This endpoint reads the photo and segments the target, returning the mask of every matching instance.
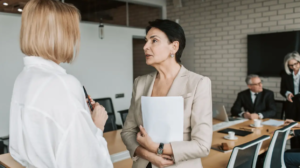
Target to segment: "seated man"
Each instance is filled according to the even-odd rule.
[[[237,116],[242,117],[249,119],[257,119],[270,118],[275,117],[276,113],[276,105],[274,99],[274,95],[272,91],[265,89],[263,89],[261,80],[258,75],[248,75],[246,79],[246,83],[247,83],[249,89],[240,92],[232,108],[231,109],[231,113],[233,116]]]
[[[286,167],[287,168],[299,168],[300,164],[300,149],[293,149],[291,150],[287,150],[284,155],[284,159]],[[299,137],[300,137],[300,130],[295,130],[294,133],[295,134],[294,138]],[[295,121],[292,120],[287,120],[286,119],[285,124],[289,124]],[[299,124],[294,127],[295,128],[300,128],[300,124]]]

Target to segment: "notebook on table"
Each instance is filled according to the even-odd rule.
[[[228,134],[229,131],[231,131],[235,132],[235,135],[240,136],[245,136],[250,134],[254,132],[240,130],[231,128],[228,128],[218,131],[220,133]]]

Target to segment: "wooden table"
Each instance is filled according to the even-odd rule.
[[[212,145],[217,144],[222,144],[220,143],[225,142],[232,148],[235,146],[240,145],[258,138],[263,135],[269,135],[271,139],[264,141],[259,152],[259,154],[261,154],[267,151],[269,145],[274,131],[283,127],[268,126],[264,125],[263,127],[259,128],[255,128],[253,133],[248,135],[244,137],[238,136],[238,140],[233,141],[231,140],[227,140],[223,138],[226,134],[220,133],[216,131],[213,132],[213,138]],[[201,158],[202,164],[204,168],[226,168],[231,154],[231,152],[225,153],[224,153],[211,149],[210,152],[209,156],[205,157],[206,158]],[[243,128],[252,128],[248,125],[253,124],[253,120],[250,120],[233,126],[227,127],[230,128],[238,129]],[[268,119],[264,119],[263,121],[270,120]],[[292,137],[290,136],[287,138],[289,139]],[[269,132],[266,131],[268,128]]]
[[[125,151],[127,150],[125,146],[122,141],[120,133],[121,133],[121,130],[118,130],[109,132],[103,134],[103,137],[106,139],[108,148],[110,155]],[[0,155],[0,163],[4,165],[8,168],[25,168],[17,162],[12,158],[10,154],[3,154],[5,155]],[[132,161],[131,159],[127,159],[125,160],[124,160],[117,162],[114,163],[114,168],[131,168],[132,166]]]
[[[213,140],[212,144],[220,144],[225,141],[231,147],[239,145],[248,142],[257,138],[263,135],[270,135],[272,139],[272,132],[277,129],[282,127],[266,126],[261,127],[263,128],[255,128],[253,133],[244,137],[238,137],[238,140],[234,141],[226,140],[223,138],[226,134],[219,133],[216,131],[213,132]],[[225,153],[219,152],[211,149],[209,156],[204,158],[201,158],[202,162],[204,168],[226,168],[231,152]],[[108,148],[110,155],[125,151],[126,148],[121,139],[120,133],[121,129],[116,131],[108,132],[103,135],[107,142]],[[8,168],[24,168],[11,157],[10,154],[0,155],[0,163],[4,165]],[[132,159],[127,159],[114,163],[114,168],[132,168]],[[236,125],[228,127],[238,129],[242,127],[252,128],[248,126],[254,122],[250,120]],[[271,139],[264,141],[260,151],[260,154],[267,150]],[[217,124],[223,121],[213,119],[213,124]],[[265,131],[269,128],[269,132]],[[289,135],[288,139],[292,138]],[[267,118],[263,120],[268,120]]]

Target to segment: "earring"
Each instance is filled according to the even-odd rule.
[[[171,54],[171,58],[172,58],[176,55],[173,54]]]

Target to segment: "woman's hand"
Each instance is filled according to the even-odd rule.
[[[92,105],[93,109],[95,108],[95,102],[88,94],[88,98],[86,99],[86,103],[87,103],[90,110],[91,115],[92,113],[92,112],[88,103],[88,99],[89,99]]]
[[[287,96],[287,100],[292,103],[293,103],[292,97],[293,99],[294,95],[291,93]]]
[[[152,141],[151,137],[149,136],[148,135],[145,129],[140,125],[139,130],[140,128],[140,132],[137,133],[137,142],[144,148],[150,151],[151,152],[156,153],[157,149],[158,149],[159,145]]]
[[[170,166],[174,164],[174,162],[171,156],[165,155],[158,156],[156,155],[152,155],[149,160],[151,163],[159,168],[162,168]]]
[[[284,123],[284,125],[289,125],[291,123],[296,122],[294,120],[290,119],[286,119]],[[297,125],[292,128],[300,128],[300,124],[297,124]]]
[[[108,118],[107,112],[106,112],[105,108],[98,103],[94,103],[94,109],[92,113],[92,119],[96,126],[97,127],[103,131],[104,131],[104,127],[106,122]]]

